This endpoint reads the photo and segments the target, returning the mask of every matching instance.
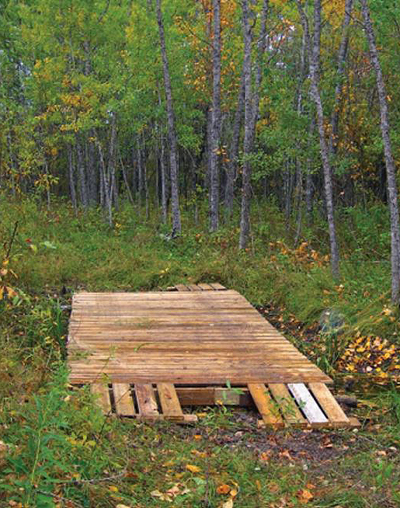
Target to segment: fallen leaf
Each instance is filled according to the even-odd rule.
[[[268,488],[271,493],[275,493],[279,491],[280,489],[277,483],[273,482],[270,483]]]
[[[234,498],[238,495],[238,490],[236,489],[231,489],[230,494],[231,497]]]
[[[230,486],[226,484],[222,484],[217,487],[217,493],[221,495],[225,495],[229,493],[231,490]]]
[[[233,508],[233,501],[234,500],[230,499],[229,500],[225,502],[222,504],[222,508]]]
[[[298,492],[296,496],[300,503],[305,504],[306,504],[313,499],[314,496],[313,495],[308,489],[303,489],[299,491]]]
[[[285,450],[279,453],[280,458],[281,457],[285,457],[291,461],[293,460],[293,458],[288,450]]]
[[[202,470],[197,466],[189,464],[187,464],[186,467],[186,469],[193,473],[198,473]]]
[[[272,455],[272,451],[271,450],[267,452],[262,452],[260,455],[260,460],[261,460],[265,462],[269,461]]]

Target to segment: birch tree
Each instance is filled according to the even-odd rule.
[[[368,4],[368,0],[360,0],[365,33],[368,43],[371,62],[375,72],[379,102],[380,114],[380,124],[385,158],[387,178],[387,187],[389,202],[391,230],[391,272],[392,300],[393,304],[399,305],[400,301],[400,243],[399,224],[398,193],[396,179],[396,167],[392,147],[390,131],[389,113],[387,99],[387,94],[375,38],[374,28],[372,23]]]
[[[325,136],[324,113],[319,85],[320,77],[320,52],[322,21],[322,13],[321,0],[314,0],[314,32],[312,36],[310,32],[309,21],[303,7],[301,0],[295,0],[297,5],[307,43],[309,58],[310,84],[310,96],[316,108],[317,126],[319,136],[321,160],[323,169],[324,185],[326,207],[330,242],[331,264],[332,273],[335,278],[340,277],[339,264],[339,252],[334,213],[332,174],[332,170],[329,155],[329,147]]]
[[[171,81],[167,54],[163,21],[161,7],[161,0],[156,0],[157,19],[159,30],[160,45],[162,60],[165,92],[166,98],[167,112],[168,134],[170,154],[170,174],[171,196],[172,220],[172,235],[178,235],[181,233],[181,220],[179,204],[178,173],[178,164],[177,139],[175,125],[175,116],[173,102]]]
[[[213,92],[211,126],[210,139],[210,152],[209,156],[210,160],[210,227],[211,231],[217,231],[219,222],[219,155],[221,128],[221,4],[220,0],[213,0],[213,15],[214,19],[213,28]]]

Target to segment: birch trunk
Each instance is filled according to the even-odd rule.
[[[387,178],[387,187],[390,213],[391,231],[391,260],[392,282],[392,303],[398,305],[400,302],[400,247],[399,224],[398,197],[398,193],[396,181],[396,167],[393,155],[390,133],[389,113],[388,109],[386,88],[380,63],[376,42],[375,35],[371,19],[367,0],[360,0],[364,24],[364,28],[368,42],[371,62],[375,72],[378,92],[380,111],[380,122],[386,166]]]
[[[248,0],[242,0],[243,22],[244,46],[244,59],[243,68],[244,84],[245,126],[243,152],[244,158],[243,166],[242,189],[242,199],[240,233],[239,248],[246,248],[250,231],[250,210],[251,188],[251,175],[252,169],[250,159],[254,144],[256,125],[259,113],[259,104],[260,90],[262,79],[262,61],[266,46],[266,24],[269,6],[269,0],[264,0],[261,19],[261,24],[258,42],[258,52],[256,64],[255,87],[254,95],[252,91],[251,74],[252,60],[251,56],[252,46],[252,30],[250,24],[250,12]]]
[[[332,173],[329,156],[329,147],[325,137],[324,118],[324,112],[319,87],[320,57],[320,43],[322,26],[321,7],[321,0],[314,0],[314,33],[312,38],[310,34],[308,19],[303,9],[301,0],[295,0],[299,11],[304,32],[307,42],[309,56],[310,78],[311,83],[310,94],[311,98],[315,105],[317,117],[317,126],[319,138],[324,180],[324,186],[328,225],[330,241],[331,263],[332,274],[336,278],[340,277],[339,262],[339,253],[334,215]]]
[[[75,183],[74,170],[73,155],[71,146],[68,146],[68,153],[69,175],[69,181],[70,195],[73,207],[75,212],[77,211],[77,207],[76,192]]]
[[[345,14],[342,26],[342,38],[338,54],[337,75],[338,81],[335,90],[335,95],[334,106],[331,118],[331,134],[329,146],[330,155],[336,154],[337,150],[338,131],[339,123],[339,107],[340,105],[343,87],[343,79],[348,51],[349,39],[349,28],[352,17],[352,13],[354,0],[346,0],[345,5]]]
[[[232,136],[229,153],[229,162],[227,167],[225,192],[224,201],[225,208],[227,219],[231,218],[233,209],[234,193],[234,186],[237,175],[238,161],[239,150],[240,132],[243,115],[244,103],[244,77],[242,71],[242,76],[240,86],[237,105],[235,113]]]
[[[213,40],[213,92],[212,111],[211,128],[210,151],[209,157],[210,163],[210,229],[212,232],[218,230],[219,220],[219,153],[221,129],[221,30],[220,7],[220,0],[213,0],[213,19],[214,23]]]
[[[80,200],[82,205],[85,210],[88,206],[88,199],[87,184],[85,171],[84,160],[82,150],[81,143],[77,140],[76,145],[77,162],[78,168],[79,182]]]
[[[159,30],[160,44],[163,68],[164,81],[167,109],[168,133],[170,148],[170,172],[171,194],[172,222],[173,229],[172,236],[181,234],[181,220],[179,204],[178,175],[177,138],[176,140],[175,119],[173,104],[172,91],[167,54],[166,49],[164,28],[161,9],[161,0],[156,0],[157,19]]]
[[[160,134],[160,156],[161,190],[161,200],[162,216],[162,220],[164,224],[167,222],[167,204],[166,181],[166,174],[165,159],[164,138],[161,132]]]
[[[250,232],[250,208],[251,186],[251,164],[249,159],[251,151],[253,134],[252,129],[254,115],[252,98],[251,75],[251,69],[252,61],[251,57],[252,43],[252,37],[249,16],[249,5],[248,0],[242,0],[243,22],[244,50],[244,60],[243,69],[245,96],[244,100],[245,108],[245,121],[244,136],[243,153],[244,159],[242,173],[242,197],[241,212],[240,231],[239,248],[242,249],[246,248]]]

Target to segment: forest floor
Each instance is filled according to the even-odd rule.
[[[114,231],[106,227],[98,210],[75,216],[69,207],[60,203],[50,212],[30,201],[1,203],[0,239],[3,244],[0,291],[7,286],[8,298],[0,301],[0,506],[58,507],[197,507],[201,508],[322,507],[396,507],[400,505],[400,452],[399,331],[398,310],[390,307],[390,237],[386,209],[371,206],[367,213],[357,209],[342,211],[339,233],[342,256],[342,279],[334,282],[330,275],[325,223],[316,221],[303,229],[301,242],[294,246],[292,230],[272,204],[254,208],[252,241],[247,251],[237,251],[238,230],[228,225],[212,236],[206,230],[206,208],[200,212],[200,225],[192,223],[190,208],[184,212],[183,236],[173,241],[167,239],[168,228],[158,226],[158,217],[146,221],[128,206],[117,213]],[[103,416],[86,389],[71,391],[65,364],[65,347],[71,295],[75,289],[138,291],[184,283],[219,282],[242,293],[307,356],[335,379],[337,392],[357,395],[358,407],[351,412],[363,423],[361,429],[328,431],[291,430],[272,431],[257,429],[255,412],[225,407],[196,409],[200,422],[191,428],[161,423],[150,425],[128,420],[108,419]],[[18,219],[18,228],[8,256],[13,229]]]

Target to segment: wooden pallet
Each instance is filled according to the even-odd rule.
[[[148,421],[168,420],[179,423],[196,423],[197,415],[184,413],[182,406],[234,405],[256,408],[261,416],[259,426],[278,428],[289,426],[305,428],[356,427],[360,425],[356,419],[347,417],[327,387],[331,380],[302,355],[237,293],[217,283],[181,285],[168,288],[168,292],[130,294],[118,293],[80,293],[74,301],[70,327],[69,347],[72,384],[89,383],[104,413]],[[122,343],[121,352],[113,358],[106,348],[115,344],[116,348]],[[74,358],[74,354],[90,350],[87,358]],[[177,292],[180,297],[169,298],[164,295]],[[105,374],[110,384],[99,383]],[[227,389],[226,381],[233,386]],[[144,325],[138,326],[137,319]],[[203,292],[211,292],[208,297]]]
[[[92,383],[91,390],[104,413],[108,415],[115,414],[122,417],[134,417],[138,419],[149,421],[168,420],[178,423],[193,423],[197,421],[197,416],[192,414],[184,414],[173,383],[161,383],[157,384],[155,389],[152,384],[138,384],[132,385],[121,383],[108,384]]]
[[[137,384],[133,385],[116,383],[112,385],[93,383],[91,389],[104,413],[108,415],[114,414],[123,417],[131,417],[150,422],[165,420],[183,424],[197,423],[197,415],[183,413],[182,406],[232,406],[255,407],[263,419],[258,422],[259,427],[283,428],[288,426],[300,428],[346,428],[359,427],[358,419],[348,418],[324,383],[311,383],[308,387],[304,384],[250,384],[246,387],[225,388],[221,387],[175,387],[172,383],[146,384]]]

